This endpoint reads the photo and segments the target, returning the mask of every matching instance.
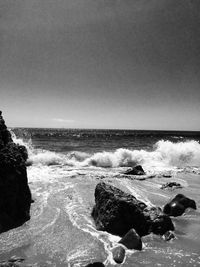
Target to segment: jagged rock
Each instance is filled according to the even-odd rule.
[[[175,189],[182,188],[181,184],[179,183],[173,182],[169,182],[167,183],[162,185],[161,188],[162,189],[173,189],[171,190]]]
[[[128,233],[118,242],[122,244],[129,249],[142,250],[142,242],[140,237],[134,229],[130,229],[128,232]]]
[[[5,122],[2,116],[2,112],[0,110],[0,149],[4,147],[9,143],[11,142],[12,144],[12,140],[10,132],[6,129],[8,128],[6,127]]]
[[[97,185],[95,191],[95,205],[92,212],[92,216],[94,219],[96,226],[98,230],[102,230],[116,235],[123,236],[131,229],[134,228],[137,233],[141,236],[147,235],[151,232],[158,234],[163,234],[169,230],[174,230],[174,227],[170,218],[166,215],[164,215],[161,209],[156,207],[150,208],[144,203],[138,200],[133,196],[124,192],[117,188],[102,182]]]
[[[22,146],[15,144],[12,140],[10,132],[8,131],[4,121],[0,114],[0,232],[6,231],[10,229],[21,225],[30,218],[29,214],[31,202],[31,195],[30,190],[28,185],[26,168],[25,164],[28,154],[26,148]]]
[[[196,210],[196,205],[195,201],[181,194],[178,194],[168,203],[164,206],[163,211],[166,214],[170,216],[174,216],[175,217],[179,216],[183,214],[187,208],[192,208]]]
[[[122,246],[119,246],[115,247],[112,251],[113,258],[116,263],[120,264],[124,261],[125,255],[125,250]]]
[[[129,175],[145,175],[145,173],[141,165],[138,165],[136,166],[131,169],[127,170],[124,174]]]
[[[105,267],[105,265],[103,263],[99,262],[93,262],[95,263],[91,263],[85,266],[86,267]]]

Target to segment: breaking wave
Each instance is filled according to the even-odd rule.
[[[200,145],[198,141],[191,140],[189,141],[174,143],[175,142],[161,140],[156,143],[152,151],[142,150],[132,150],[128,149],[120,148],[114,151],[110,152],[105,151],[92,154],[76,151],[71,152],[67,154],[58,153],[51,151],[38,149],[34,149],[32,144],[31,139],[26,142],[19,138],[16,138],[15,134],[11,131],[14,142],[27,147],[29,155],[28,164],[33,165],[65,165],[77,167],[87,167],[91,166],[98,167],[107,168],[130,167],[135,165],[140,164],[147,168],[155,166],[160,167],[176,167],[181,168],[188,167],[200,167]]]
[[[120,148],[113,152],[107,152],[97,153],[93,155],[89,158],[85,160],[86,165],[91,165],[99,167],[126,167],[133,166],[139,164],[146,166],[146,167],[151,166],[170,166],[179,167],[196,166],[200,166],[200,144],[196,141],[191,141],[175,143],[168,141],[161,140],[156,143],[153,151],[139,150],[132,150]]]

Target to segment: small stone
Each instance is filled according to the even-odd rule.
[[[172,176],[169,174],[163,174],[163,177],[167,178],[171,178]]]
[[[123,174],[130,175],[145,175],[145,173],[141,165],[138,165],[129,170],[128,170]]]
[[[175,238],[175,236],[173,232],[169,231],[168,231],[163,235],[163,239],[166,241],[170,241],[170,240]]]
[[[99,262],[93,262],[95,263],[91,263],[85,266],[86,267],[105,267],[105,265],[103,263]]]
[[[120,264],[124,261],[125,255],[125,250],[122,246],[118,246],[116,247],[112,250],[113,258],[116,263]]]
[[[142,242],[140,237],[134,229],[130,229],[127,233],[127,234],[118,242],[122,244],[129,249],[142,250]]]
[[[16,256],[12,256],[9,260],[9,262],[20,262],[24,261],[24,259]]]
[[[175,189],[182,188],[181,184],[180,183],[172,182],[168,182],[170,183],[163,184],[161,187],[161,189]]]

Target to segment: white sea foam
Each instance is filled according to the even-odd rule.
[[[173,143],[175,142],[161,140],[156,143],[152,151],[140,150],[132,150],[128,149],[120,148],[112,152],[99,152],[91,155],[87,153],[77,151],[71,152],[66,155],[50,151],[38,149],[34,149],[32,145],[31,139],[26,142],[19,138],[16,138],[15,134],[11,131],[13,140],[17,143],[21,145],[25,145],[27,147],[29,155],[28,163],[31,165],[66,165],[74,167],[87,167],[94,166],[92,167],[110,168],[127,167],[134,166],[140,163],[147,171],[151,166],[151,168],[160,169],[158,170],[177,167],[179,168],[192,167],[200,167],[200,146],[199,142],[192,140],[183,142]]]
[[[147,168],[151,166],[164,167],[178,167],[195,166],[200,167],[200,144],[196,141],[191,141],[175,143],[168,141],[162,141],[157,142],[153,151],[137,150],[132,150],[120,148],[113,152],[107,152],[97,153],[93,155],[89,158],[84,161],[84,165],[91,165],[99,167],[124,167],[133,166],[137,164],[140,164]]]
[[[25,141],[21,138],[17,137],[14,132],[10,129],[9,131],[10,131],[12,139],[13,139],[14,143],[21,145],[26,147],[29,153],[34,150],[32,143],[32,142],[31,138],[26,141]]]
[[[49,165],[58,165],[64,163],[65,159],[63,155],[58,154],[58,153],[45,150],[38,150],[36,154],[34,153],[29,153],[29,156],[28,163],[32,165],[33,164]]]
[[[157,142],[156,147],[156,151],[161,155],[162,159],[170,165],[175,166],[181,167],[188,166],[200,166],[200,146],[199,142],[192,140],[191,141],[175,143],[173,143],[169,141],[161,141]]]

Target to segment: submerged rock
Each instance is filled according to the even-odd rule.
[[[181,184],[179,183],[173,182],[169,182],[167,183],[162,185],[161,188],[162,189],[173,189],[171,190],[175,189],[182,188]]]
[[[15,144],[12,140],[10,132],[8,131],[0,111],[0,232],[3,232],[15,227],[19,226],[29,219],[30,219],[29,210],[30,212],[31,199],[31,195],[30,190],[28,185],[26,168],[25,163],[28,156],[26,148],[22,146]]]
[[[174,216],[175,217],[179,216],[183,214],[187,208],[192,208],[196,210],[196,205],[195,201],[181,194],[178,194],[168,203],[164,206],[163,211],[166,214],[170,216]]]
[[[1,261],[0,264],[1,267],[17,267],[22,266],[21,264],[24,260],[23,258],[15,256],[13,256],[7,261]]]
[[[112,250],[113,258],[116,263],[120,264],[124,261],[125,255],[125,250],[122,246],[118,246],[116,247]]]
[[[128,233],[118,242],[122,244],[129,249],[142,250],[142,242],[140,237],[134,229],[130,229],[128,232]]]
[[[164,214],[160,208],[150,208],[144,203],[138,200],[133,196],[124,192],[117,188],[102,182],[97,185],[95,191],[95,205],[92,212],[92,216],[94,219],[97,229],[100,230],[106,231],[115,235],[124,236],[130,229],[134,228],[137,233],[141,236],[147,235],[151,232],[158,234],[163,234],[169,230],[175,230],[171,220],[168,216]]]
[[[168,231],[163,235],[163,239],[166,241],[169,241],[175,238],[175,236],[173,232],[172,231]]]
[[[127,170],[124,174],[129,175],[145,175],[145,173],[141,165],[138,165],[136,166],[131,169]]]

